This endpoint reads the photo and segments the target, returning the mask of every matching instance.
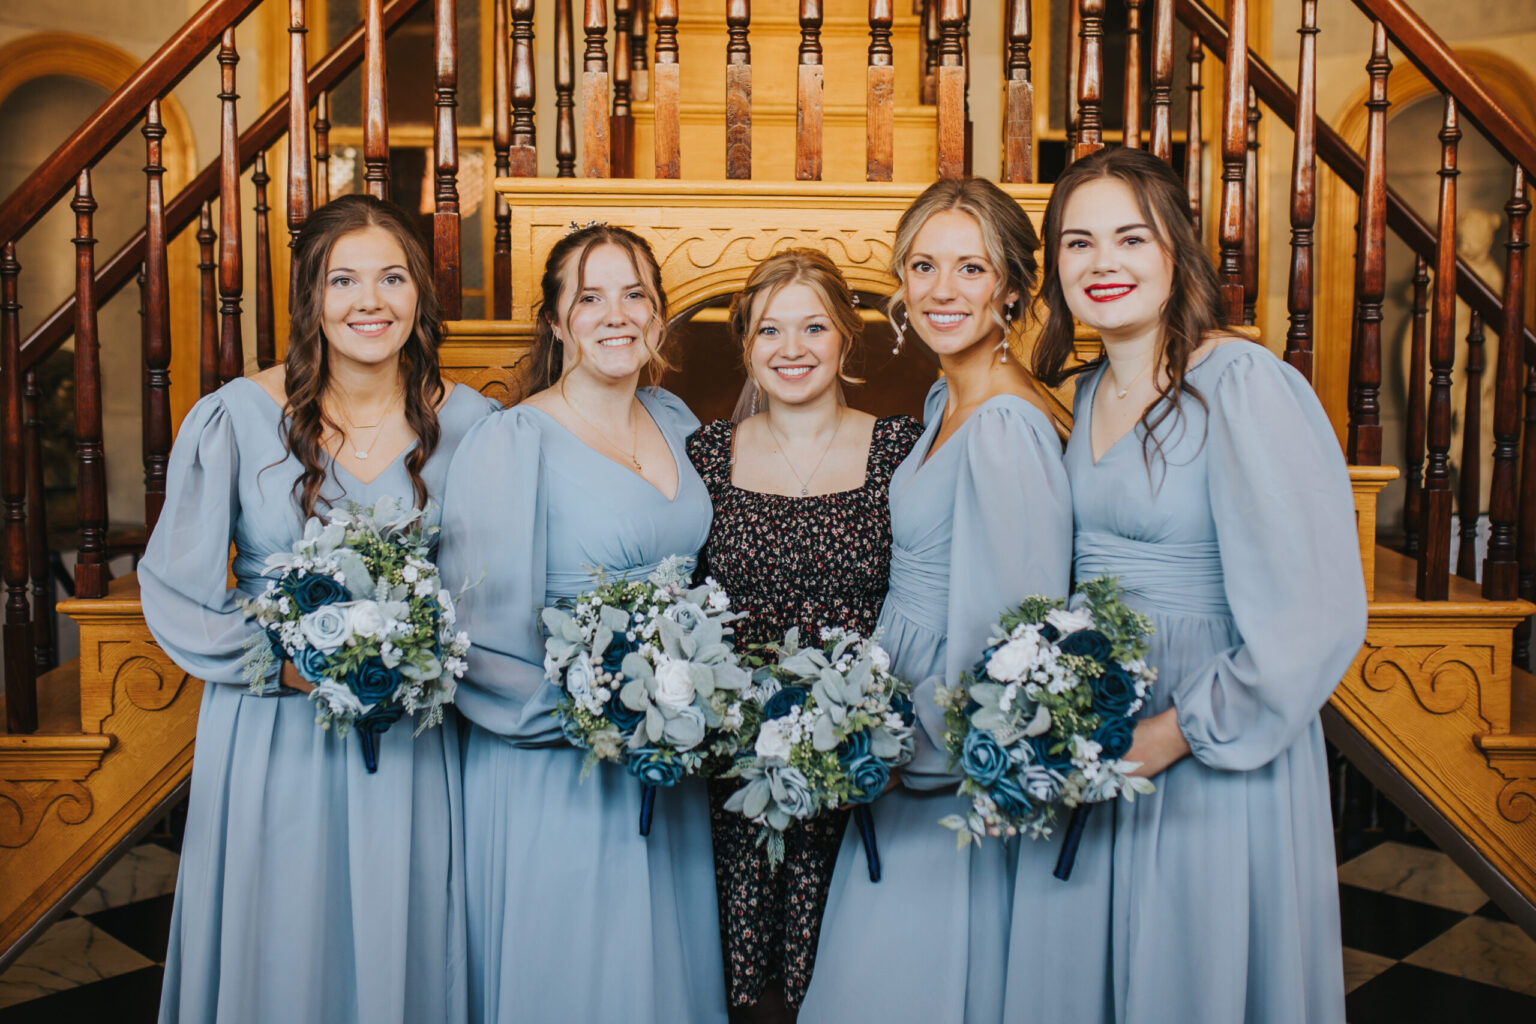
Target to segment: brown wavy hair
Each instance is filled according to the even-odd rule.
[[[1158,397],[1142,415],[1144,464],[1150,469],[1154,457],[1162,455],[1164,443],[1156,431],[1171,416],[1177,424],[1182,418],[1181,396],[1188,396],[1205,408],[1205,398],[1186,380],[1190,356],[1206,338],[1228,326],[1217,273],[1192,221],[1184,183],[1169,164],[1143,150],[1117,148],[1100,150],[1071,164],[1054,185],[1045,215],[1044,275],[1037,303],[1045,309],[1033,356],[1033,372],[1048,386],[1057,387],[1074,374],[1096,370],[1107,358],[1103,355],[1082,367],[1066,368],[1073,354],[1074,322],[1058,275],[1063,213],[1072,194],[1085,183],[1105,179],[1118,180],[1129,188],[1156,243],[1172,261],[1171,291],[1163,309],[1163,335],[1159,342],[1160,354],[1166,361],[1167,381],[1158,386]]]
[[[592,251],[604,244],[614,244],[627,254],[651,306],[651,316],[645,327],[646,338],[652,324],[659,324],[659,335],[653,348],[647,339],[649,377],[654,382],[672,367],[663,354],[670,335],[666,298],[659,265],[650,246],[643,238],[626,228],[605,224],[591,224],[570,232],[553,246],[547,258],[541,282],[541,300],[537,314],[536,334],[531,353],[532,381],[529,393],[553,386],[580,361],[579,348],[572,347],[574,358],[568,367],[564,360],[564,345],[555,333],[557,325],[569,333],[570,320],[585,283],[586,265]],[[575,285],[572,303],[562,311],[559,307],[560,296],[568,274],[573,272]]]
[[[785,249],[755,266],[742,289],[732,297],[729,314],[729,328],[732,336],[742,347],[743,362],[748,378],[733,419],[740,422],[750,409],[755,383],[752,377],[751,357],[759,325],[772,298],[790,284],[804,284],[816,294],[842,340],[838,362],[839,402],[844,401],[840,384],[859,384],[863,381],[847,372],[848,360],[862,339],[864,324],[845,278],[835,263],[822,251],[802,247]]]
[[[441,338],[442,319],[429,257],[409,214],[394,204],[365,195],[344,195],[312,212],[294,243],[295,290],[285,368],[286,409],[282,435],[287,454],[298,459],[303,470],[293,489],[304,517],[313,516],[327,474],[334,474],[334,461],[321,443],[326,430],[340,430],[322,406],[330,381],[328,346],[322,327],[330,254],[340,237],[375,226],[393,235],[405,254],[406,270],[419,292],[414,326],[398,356],[403,383],[406,420],[419,442],[404,457],[418,508],[428,500],[428,490],[421,471],[441,439],[437,411],[445,390],[439,372],[438,350]]]

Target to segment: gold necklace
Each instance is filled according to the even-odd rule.
[[[360,461],[366,461],[381,435],[383,426],[387,423],[395,398],[400,396],[402,390],[398,388],[386,405],[384,415],[377,424],[357,426],[343,410],[343,403],[337,401],[335,410],[345,425],[343,436],[343,442],[352,441],[353,457]],[[355,435],[357,430],[370,428],[374,428],[374,434],[366,448],[358,447]]]
[[[1114,380],[1113,387],[1116,399],[1125,399],[1130,389],[1150,367],[1153,363],[1149,362],[1140,369],[1123,387],[1119,385],[1119,380],[1113,369],[1112,365],[1108,367],[1108,373]]]
[[[834,430],[821,456],[807,477],[801,478],[794,465],[787,455],[786,447],[773,428],[771,421],[771,413],[765,419],[765,424],[778,446],[777,450],[795,478],[800,484],[800,496],[809,496],[809,484],[825,460],[835,439],[839,432],[842,420],[842,411],[840,406]]]
[[[638,456],[638,434],[639,418],[634,415],[633,398],[630,410],[633,429],[631,450],[627,452],[608,437],[606,433],[581,413],[567,395],[562,381],[560,385],[561,398],[573,412],[606,443],[617,452],[625,456],[632,464],[636,472],[643,473],[643,468]]]

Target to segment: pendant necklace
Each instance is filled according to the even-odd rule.
[[[1152,363],[1145,364],[1123,387],[1119,385],[1118,377],[1114,374],[1113,367],[1109,367],[1109,374],[1114,380],[1113,388],[1116,399],[1125,399],[1130,389],[1150,367]]]
[[[354,458],[360,461],[366,461],[372,449],[377,443],[382,433],[382,428],[389,418],[388,404],[384,415],[378,423],[371,425],[355,425],[342,409],[342,403],[337,402],[336,409],[346,428],[343,432],[343,442],[351,442]],[[360,429],[371,429],[375,430],[373,436],[366,447],[358,447],[356,433]],[[395,396],[392,396],[390,401],[391,405]],[[401,393],[397,389],[396,396]]]
[[[842,413],[839,409],[836,425],[820,457],[808,475],[802,478],[787,454],[786,447],[772,426],[771,415],[765,419],[765,425],[778,446],[777,450],[795,478],[800,484],[800,496],[809,496],[809,484],[825,460],[835,439],[839,432],[842,420]]]
[[[638,456],[638,433],[639,419],[634,414],[633,403],[630,409],[631,419],[633,424],[632,443],[631,449],[627,451],[611,440],[607,434],[586,417],[581,412],[571,401],[565,391],[563,380],[560,385],[561,398],[572,411],[607,444],[614,450],[625,457],[633,465],[635,472],[643,474],[643,468]]]

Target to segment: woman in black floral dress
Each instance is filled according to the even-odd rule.
[[[736,624],[737,645],[778,640],[793,626],[811,643],[825,626],[873,632],[887,588],[891,539],[887,489],[891,475],[912,448],[922,430],[911,417],[875,418],[843,404],[844,364],[863,327],[845,280],[825,254],[794,248],[760,263],[731,306],[732,335],[742,342],[749,380],[735,422],[720,419],[700,429],[688,441],[688,454],[713,497],[714,521],[699,569],[721,582],[747,617]],[[735,1021],[793,1021],[811,976],[827,890],[848,815],[835,812],[792,827],[786,834],[785,860],[776,872],[769,868],[753,823],[722,808],[735,783],[716,782],[711,793],[713,840],[729,1005]]]

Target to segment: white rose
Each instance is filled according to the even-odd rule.
[[[761,726],[755,744],[755,752],[757,756],[766,759],[774,758],[787,762],[792,749],[792,743],[784,727],[782,718],[765,721]]]
[[[687,663],[669,658],[662,658],[655,670],[656,687],[654,697],[656,704],[663,709],[675,713],[692,704],[695,696],[695,690],[688,669]]]
[[[987,663],[987,675],[994,680],[1001,682],[1018,681],[1032,669],[1038,659],[1039,649],[1038,637],[1033,634],[1027,634],[1019,639],[1011,640],[993,652]]]
[[[361,636],[375,636],[383,633],[386,625],[384,617],[376,601],[359,601],[348,604],[351,628],[354,633]]]
[[[868,656],[877,669],[883,672],[889,671],[891,663],[890,657],[883,647],[877,645],[873,645],[868,652]]]
[[[566,667],[565,688],[578,701],[590,700],[593,691],[594,673],[590,660],[584,656],[578,656]]]
[[[1080,608],[1075,610],[1054,609],[1046,614],[1046,622],[1056,628],[1062,636],[1082,630],[1092,628],[1094,624],[1091,612],[1085,608]]]
[[[353,634],[350,617],[344,605],[330,603],[306,614],[300,619],[299,626],[301,633],[310,646],[322,652],[329,653],[341,647]]]
[[[405,582],[413,583],[417,581],[419,575],[419,571],[416,566],[408,563],[402,570],[402,577]]]

